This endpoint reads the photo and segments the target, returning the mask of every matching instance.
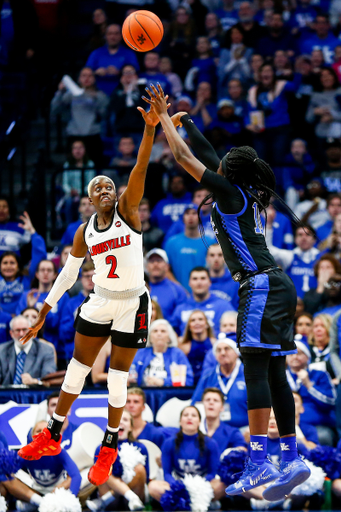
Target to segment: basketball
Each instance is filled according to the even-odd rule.
[[[130,14],[123,23],[122,32],[123,39],[130,48],[136,51],[143,52],[147,52],[152,50],[161,42],[164,32],[163,25],[160,19],[152,12],[144,10],[139,10]]]

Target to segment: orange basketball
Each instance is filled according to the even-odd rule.
[[[122,29],[122,34],[125,42],[133,50],[141,52],[145,52],[153,50],[160,42],[164,33],[163,25],[160,19],[152,12],[144,10],[139,10],[130,14],[124,21]]]

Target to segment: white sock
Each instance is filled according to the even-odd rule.
[[[101,499],[106,505],[112,502],[115,498],[111,491],[109,491],[102,496],[101,495]]]
[[[124,496],[127,500],[128,501],[129,501],[135,497],[138,496],[131,490],[127,491],[124,495]]]
[[[108,424],[106,428],[109,432],[117,433],[119,431],[119,427],[110,427]]]
[[[41,504],[42,500],[42,496],[41,496],[37,494],[33,494],[33,495],[30,500],[30,503],[38,506]]]
[[[52,417],[52,418],[60,422],[64,422],[64,421],[66,417],[67,416],[61,416],[57,414],[54,411]]]

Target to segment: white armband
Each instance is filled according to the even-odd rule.
[[[76,281],[79,273],[79,270],[83,262],[84,258],[77,258],[71,255],[71,252],[67,259],[65,264],[54,283],[45,301],[49,306],[53,307],[59,300],[66,291],[71,288]]]

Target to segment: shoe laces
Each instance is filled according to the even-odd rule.
[[[51,440],[51,436],[49,439],[46,429],[43,430],[43,431],[33,436],[33,439],[32,444],[33,442],[35,446],[39,446],[44,443],[45,443]]]
[[[246,459],[244,463],[244,470],[240,472],[235,474],[234,476],[239,479],[242,477],[250,475],[255,468],[255,466],[251,460],[250,456],[249,458]]]
[[[96,463],[100,465],[106,465],[104,466],[110,465],[112,464],[112,460],[115,453],[115,450],[108,449],[108,451],[103,448],[102,448],[98,454]]]

